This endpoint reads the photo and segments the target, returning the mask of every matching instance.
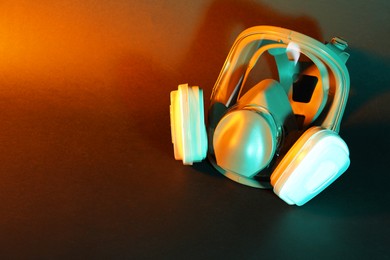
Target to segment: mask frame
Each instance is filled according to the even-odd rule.
[[[344,51],[347,45],[344,41],[335,37],[330,44],[325,44],[297,32],[282,28],[270,26],[258,26],[247,29],[238,36],[230,51],[214,86],[211,96],[208,114],[208,124],[206,129],[202,120],[203,114],[203,107],[194,107],[194,100],[202,99],[202,93],[197,87],[193,87],[196,91],[181,90],[182,93],[190,93],[189,97],[183,96],[173,90],[171,94],[171,119],[172,139],[175,149],[175,159],[183,159],[183,164],[190,164],[203,160],[208,152],[208,158],[215,168],[227,177],[242,184],[258,188],[269,188],[273,187],[276,194],[289,204],[303,205],[329,185],[343,173],[349,166],[349,152],[345,143],[338,135],[349,92],[349,75],[345,63],[350,55]],[[303,130],[306,130],[286,154],[282,156],[281,161],[273,160],[272,166],[259,173],[258,178],[249,178],[223,168],[216,163],[213,141],[214,132],[218,124],[225,115],[239,108],[238,104],[241,97],[241,92],[249,73],[255,65],[258,59],[266,50],[275,57],[280,83],[288,94],[293,83],[292,75],[298,72],[295,58],[288,58],[298,51],[310,59],[318,69],[322,87],[326,96],[330,88],[329,100],[325,96],[325,100],[319,107],[318,118]],[[309,154],[320,153],[325,151],[328,153],[331,148],[330,155],[325,162],[317,161],[321,167],[326,166],[324,170],[300,158]],[[301,185],[291,184],[300,174],[302,166],[305,170],[307,181],[301,181]],[[186,154],[198,154],[193,158],[186,158],[177,156],[178,142],[181,146],[179,150],[187,151]],[[330,140],[337,139],[330,148],[323,145],[325,140]],[[333,157],[332,152],[340,153],[341,160],[336,164],[332,163],[338,159]],[[182,130],[179,143],[173,133]],[[263,181],[261,177],[263,173],[272,179]],[[306,189],[302,194],[295,196],[302,189]],[[207,131],[208,138],[208,148],[205,140]],[[333,80],[330,83],[329,74]],[[326,111],[322,112],[326,104]],[[196,104],[203,103],[198,100]],[[274,135],[280,136],[281,132]],[[313,178],[320,180],[316,182]]]

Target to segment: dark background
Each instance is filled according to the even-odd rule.
[[[266,1],[107,1],[103,0],[77,1],[5,1],[0,2],[0,257],[21,259],[96,258],[170,258],[303,259],[345,259],[390,258],[388,239],[390,232],[389,188],[390,72],[390,1]],[[329,40],[333,36],[342,36],[349,41],[351,57],[348,64],[351,80],[350,96],[340,134],[350,147],[351,166],[343,176],[317,197],[302,207],[288,206],[270,191],[260,190],[237,184],[220,175],[205,162],[189,168],[174,160],[169,127],[169,93],[181,83],[201,86],[204,90],[207,105],[211,90],[235,37],[243,30],[254,25],[272,25],[286,27],[309,35],[321,41]]]

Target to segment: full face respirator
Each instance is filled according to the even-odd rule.
[[[204,160],[207,156],[213,166],[221,173],[232,180],[242,184],[258,188],[272,188],[277,195],[288,204],[303,205],[323,190],[345,172],[350,163],[348,147],[338,134],[349,91],[349,75],[345,63],[350,55],[345,52],[347,45],[345,41],[339,38],[333,38],[331,42],[323,44],[305,35],[283,28],[267,26],[258,26],[247,29],[238,36],[233,45],[212,91],[206,129],[203,106],[203,93],[200,88],[184,84],[179,86],[178,90],[171,92],[171,129],[175,160],[181,160],[187,165]],[[263,79],[252,84],[249,79],[260,57],[266,55],[271,58],[276,66],[277,79]]]

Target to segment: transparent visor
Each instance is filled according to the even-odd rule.
[[[238,36],[232,47],[213,89],[210,105],[221,104],[227,108],[235,104],[240,97],[259,80],[256,75],[262,77],[264,70],[261,66],[262,60],[275,65],[269,72],[272,78],[279,81],[289,96],[295,110],[309,110],[304,104],[308,104],[314,92],[313,86],[320,82],[321,88],[317,95],[321,95],[316,105],[310,104],[310,108],[314,111],[313,117],[315,118],[328,102],[328,108],[320,123],[323,127],[338,132],[349,91],[349,74],[345,65],[348,55],[342,48],[333,44],[323,44],[305,35],[289,30],[277,27],[265,26],[258,26],[246,30]],[[300,85],[301,94],[296,90],[294,98],[292,89],[294,85]],[[314,65],[312,71],[306,71],[309,64]],[[260,71],[255,69],[260,63]],[[328,95],[331,97],[328,101]]]

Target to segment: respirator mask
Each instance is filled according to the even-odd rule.
[[[333,38],[331,42],[324,44],[297,32],[277,27],[267,26],[258,26],[247,29],[238,36],[233,45],[212,91],[207,118],[207,128],[205,124],[203,104],[203,93],[200,88],[184,84],[179,86],[178,90],[171,92],[171,129],[175,160],[182,160],[184,165],[202,161],[207,157],[213,166],[221,173],[232,180],[245,185],[260,188],[272,188],[277,195],[288,204],[302,205],[318,194],[344,173],[350,164],[348,147],[338,134],[349,91],[349,75],[345,63],[350,55],[345,52],[348,43],[339,38]],[[249,79],[259,59],[266,55],[271,59],[276,68],[277,77],[265,79],[252,83]]]

